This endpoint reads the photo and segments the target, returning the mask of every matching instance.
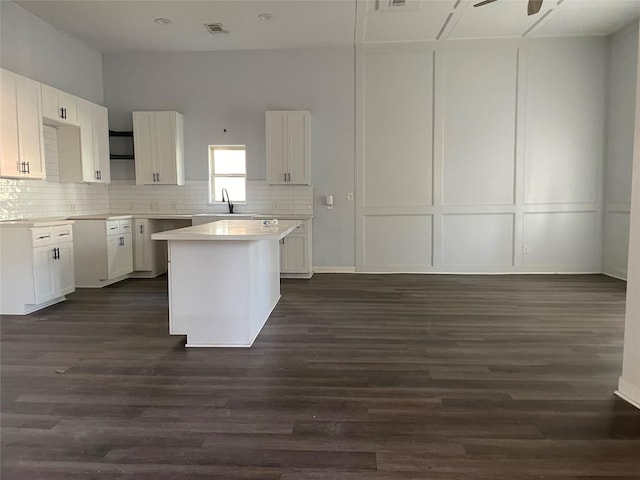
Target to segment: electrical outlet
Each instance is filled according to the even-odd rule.
[[[177,209],[177,201],[176,203],[175,201],[170,203],[170,209],[175,210]]]
[[[349,202],[353,202],[354,198],[354,196],[353,192],[348,192],[347,195],[347,201]]]
[[[523,245],[523,254],[529,254],[529,246],[530,245],[527,244]]]
[[[151,210],[159,210],[159,202],[157,201],[155,202],[151,202],[150,206]]]
[[[71,213],[75,213],[76,209],[76,207],[73,203],[72,205],[71,203],[70,208]]]
[[[135,209],[135,204],[134,202],[130,202],[129,205],[129,209],[130,211],[134,211]]]

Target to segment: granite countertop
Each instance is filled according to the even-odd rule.
[[[277,226],[264,226],[260,220],[222,220],[216,222],[208,223],[196,226],[188,227],[163,232],[153,233],[151,239],[156,240],[202,240],[206,241],[235,240],[278,240],[283,238],[294,230],[300,223],[300,221],[290,220],[279,221]]]

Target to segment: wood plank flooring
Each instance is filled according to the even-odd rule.
[[[100,290],[80,289],[63,303],[25,317],[3,316],[1,320],[2,391],[1,472],[3,480],[183,479],[232,480],[427,480],[640,479],[640,411],[613,396],[621,369],[625,283],[599,275],[557,276],[324,275],[308,280],[282,280],[282,299],[252,349],[184,349],[184,338],[167,334],[168,308],[166,278],[126,281]]]

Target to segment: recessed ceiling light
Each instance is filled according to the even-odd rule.
[[[171,19],[159,17],[154,19],[154,22],[161,25],[167,25],[171,23],[172,23],[172,21]]]
[[[262,13],[258,15],[257,18],[261,20],[269,20],[273,18],[273,14],[267,13]]]

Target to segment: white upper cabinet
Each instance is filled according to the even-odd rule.
[[[110,164],[108,138],[108,115],[105,107],[77,98],[77,108],[79,123],[79,127],[67,126],[61,126],[57,127],[58,139],[58,151],[61,182],[110,183]]]
[[[184,157],[183,116],[179,113],[171,111],[148,111],[146,112],[133,112],[133,124],[136,178],[136,184],[165,184],[184,185]]]
[[[0,146],[0,176],[14,178],[30,178],[41,179],[45,177],[44,158],[44,148],[40,83],[5,70],[0,70],[0,133],[1,137]]]
[[[310,111],[266,111],[266,145],[267,167],[267,179],[269,184],[285,184],[310,185]]]
[[[54,125],[79,125],[77,106],[77,97],[54,88],[47,85],[42,84],[43,117],[46,123]]]

